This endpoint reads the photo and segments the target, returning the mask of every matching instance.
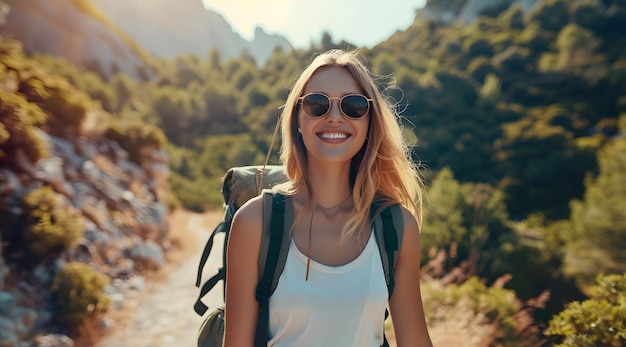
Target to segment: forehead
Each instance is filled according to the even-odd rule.
[[[315,71],[314,73],[307,83],[304,89],[304,94],[315,92],[322,92],[332,97],[355,93],[362,93],[362,90],[348,69],[344,67],[332,66],[330,67],[323,67]]]

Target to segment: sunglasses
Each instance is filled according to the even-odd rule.
[[[332,100],[340,100],[339,104],[341,112],[345,117],[353,119],[361,118],[368,114],[370,107],[370,103],[372,100],[360,94],[348,94],[341,97],[336,97],[332,98],[325,94],[321,93],[310,93],[297,99],[306,115],[316,118],[322,117],[328,114],[331,108]]]

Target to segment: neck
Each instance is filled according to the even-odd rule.
[[[327,165],[319,166],[309,165],[309,170],[311,183],[311,187],[314,193],[315,203],[323,207],[327,208],[335,206],[341,203],[351,196],[351,192],[349,184],[349,162],[348,165]]]

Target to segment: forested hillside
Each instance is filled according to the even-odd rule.
[[[414,24],[371,49],[362,49],[390,102],[399,111],[406,136],[413,145],[413,158],[422,164],[428,185],[423,234],[424,297],[430,326],[441,345],[454,345],[453,336],[463,335],[465,346],[587,345],[618,346],[626,343],[625,326],[626,310],[626,158],[626,0],[542,0],[526,13],[519,4],[486,9],[472,24],[452,24],[417,13]],[[196,211],[221,207],[221,176],[231,166],[263,163],[273,129],[292,82],[316,53],[328,49],[353,47],[326,34],[318,46],[308,50],[274,51],[267,63],[260,68],[249,54],[225,61],[215,49],[207,56],[187,55],[156,61],[154,79],[139,82],[121,73],[107,80],[63,61],[44,56],[31,57],[40,65],[98,101],[100,108],[121,122],[141,121],[159,127],[166,136],[170,171],[169,185],[178,205]],[[482,336],[474,343],[468,336]],[[271,160],[277,163],[276,148]]]

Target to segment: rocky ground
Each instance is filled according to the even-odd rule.
[[[148,278],[143,285],[144,289],[140,295],[125,299],[121,310],[111,313],[111,329],[94,347],[115,347],[124,346],[133,347],[196,346],[197,332],[202,320],[192,308],[200,290],[194,286],[197,269],[197,265],[205,242],[214,228],[224,216],[221,211],[211,212],[204,214],[196,214],[184,211],[177,211],[170,218],[171,231],[177,246],[170,256],[172,267],[154,278]],[[221,282],[203,301],[211,308],[223,301]],[[221,252],[212,254],[204,273],[204,280],[214,273],[222,261]]]

